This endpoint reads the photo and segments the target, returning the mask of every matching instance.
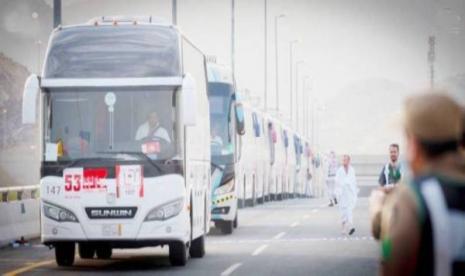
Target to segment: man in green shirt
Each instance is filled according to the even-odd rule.
[[[378,182],[381,186],[386,187],[392,187],[400,181],[402,175],[401,171],[401,167],[399,161],[398,162],[399,156],[399,144],[391,144],[389,148],[390,157],[390,161],[384,166],[380,174]]]

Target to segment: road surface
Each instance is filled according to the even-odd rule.
[[[354,215],[356,230],[354,235],[349,237],[341,234],[337,207],[328,207],[325,199],[294,199],[269,203],[255,207],[240,210],[239,228],[231,235],[222,235],[213,228],[207,240],[207,255],[202,259],[191,259],[186,267],[170,267],[167,248],[149,248],[133,250],[114,250],[113,259],[107,261],[97,260],[82,260],[78,258],[72,268],[57,267],[54,260],[54,252],[34,241],[28,246],[0,249],[0,273],[31,275],[76,275],[80,274],[105,275],[112,273],[132,275],[240,275],[376,275],[378,267],[379,246],[370,236],[369,231],[367,190],[362,189],[361,197],[358,202]]]

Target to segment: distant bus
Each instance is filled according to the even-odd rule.
[[[95,258],[106,259],[111,257],[113,248],[132,248],[168,245],[171,265],[185,265],[189,257],[203,257],[205,253],[205,236],[209,231],[211,196],[209,103],[208,105],[206,64],[204,55],[173,26],[146,18],[102,18],[93,20],[88,24],[57,28],[52,33],[41,78],[31,74],[26,83],[23,102],[23,123],[36,122],[36,101],[39,97],[42,153],[40,186],[41,192],[41,239],[44,244],[54,247],[57,265],[73,266],[76,243],[81,259]]]
[[[276,118],[241,99],[240,94],[237,90],[232,72],[227,67],[214,63],[208,63],[208,89],[210,108],[211,131],[212,193],[212,220],[223,233],[230,234],[238,224],[239,209],[243,207],[251,207],[272,200],[279,200],[304,196],[310,193],[308,175],[310,169],[308,156],[304,154],[304,142],[308,147],[308,143],[299,133]]]
[[[244,133],[243,108],[237,100],[238,96],[236,92],[234,78],[231,71],[226,67],[215,64],[209,63],[207,67],[208,69],[208,96],[210,107],[211,150],[212,192],[212,200],[211,217],[216,227],[226,234],[231,234],[238,223],[238,169],[237,165],[241,158],[242,148],[242,142],[241,137]]]

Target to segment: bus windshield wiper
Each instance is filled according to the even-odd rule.
[[[122,154],[133,155],[141,157],[149,162],[152,166],[156,168],[159,173],[163,173],[163,169],[153,160],[145,154],[141,152],[133,151],[103,151],[97,153],[108,154]]]
[[[222,165],[219,165],[213,162],[211,162],[211,165],[215,168],[219,169],[220,171],[224,171],[225,170],[225,166],[223,167],[220,166]]]
[[[95,157],[93,158],[83,158],[75,159],[70,162],[66,164],[61,164],[63,168],[64,169],[74,167],[80,163],[82,162],[89,161],[108,161],[110,158]],[[116,159],[115,158],[111,158],[111,159],[112,160]]]

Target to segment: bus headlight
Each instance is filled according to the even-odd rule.
[[[159,220],[161,221],[166,220],[175,216],[179,214],[184,206],[184,202],[183,198],[179,198],[179,199],[174,200],[157,207],[156,207],[149,212],[145,219],[145,221],[150,221]]]
[[[64,208],[44,202],[43,204],[43,208],[44,214],[46,217],[59,222],[78,222],[78,220],[74,213]]]
[[[234,182],[232,180],[228,182],[228,183],[218,187],[218,188],[215,189],[214,195],[217,196],[225,194],[233,191],[234,186]]]

